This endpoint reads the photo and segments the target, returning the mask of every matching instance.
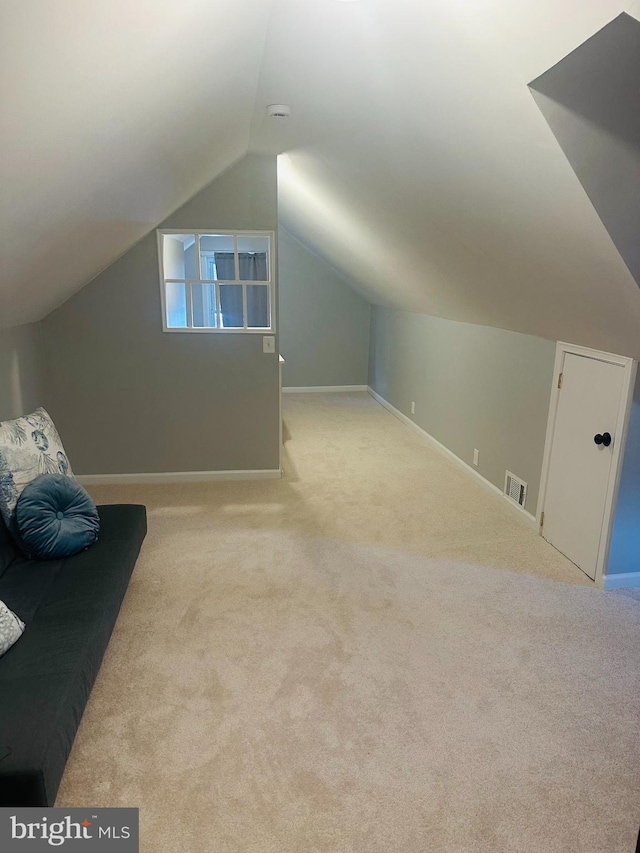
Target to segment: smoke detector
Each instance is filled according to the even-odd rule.
[[[272,104],[267,106],[267,116],[274,118],[286,118],[290,117],[291,113],[291,106],[284,104]]]

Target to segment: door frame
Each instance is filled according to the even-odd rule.
[[[635,384],[637,369],[636,359],[562,342],[557,342],[552,386],[539,493],[536,515],[538,522],[539,535],[544,535],[541,520],[544,507],[548,482],[552,447],[559,401],[559,377],[562,372],[565,356],[571,354],[587,357],[621,366],[624,370],[622,390],[616,425],[617,436],[613,448],[611,469],[607,488],[606,501],[597,560],[595,583],[602,588],[604,584],[622,465],[627,436],[627,431]]]

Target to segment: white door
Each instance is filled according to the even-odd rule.
[[[601,538],[605,533],[603,529],[617,433],[623,428],[618,422],[621,398],[625,382],[625,369],[622,365],[571,353],[565,353],[553,436],[544,506],[543,536],[590,577],[595,579]]]

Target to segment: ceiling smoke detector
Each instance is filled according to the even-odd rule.
[[[291,113],[291,106],[284,104],[274,104],[267,106],[267,113],[269,117],[276,118],[286,118],[290,117]]]

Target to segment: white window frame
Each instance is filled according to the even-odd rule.
[[[157,229],[158,260],[159,266],[159,280],[161,296],[162,330],[167,333],[244,334],[274,334],[276,330],[275,277],[275,231],[251,230],[198,229],[182,228],[180,229]],[[186,284],[187,322],[193,324],[193,314],[191,288],[193,284],[204,284],[215,285],[218,318],[220,314],[219,305],[220,295],[219,285],[229,284],[243,286],[243,326],[235,328],[213,327],[195,327],[191,325],[184,327],[167,327],[166,284],[171,282]],[[237,278],[233,280],[210,280],[201,278],[201,266],[199,248],[199,239],[202,235],[230,236],[234,238],[234,252],[236,260],[236,276],[238,276],[238,238],[243,236],[258,237],[267,237],[269,241],[268,262],[269,281],[265,282],[241,280]],[[164,235],[188,235],[193,234],[196,238],[196,248],[198,279],[164,279]],[[269,297],[270,326],[262,327],[247,327],[247,285],[256,285],[266,287]]]

